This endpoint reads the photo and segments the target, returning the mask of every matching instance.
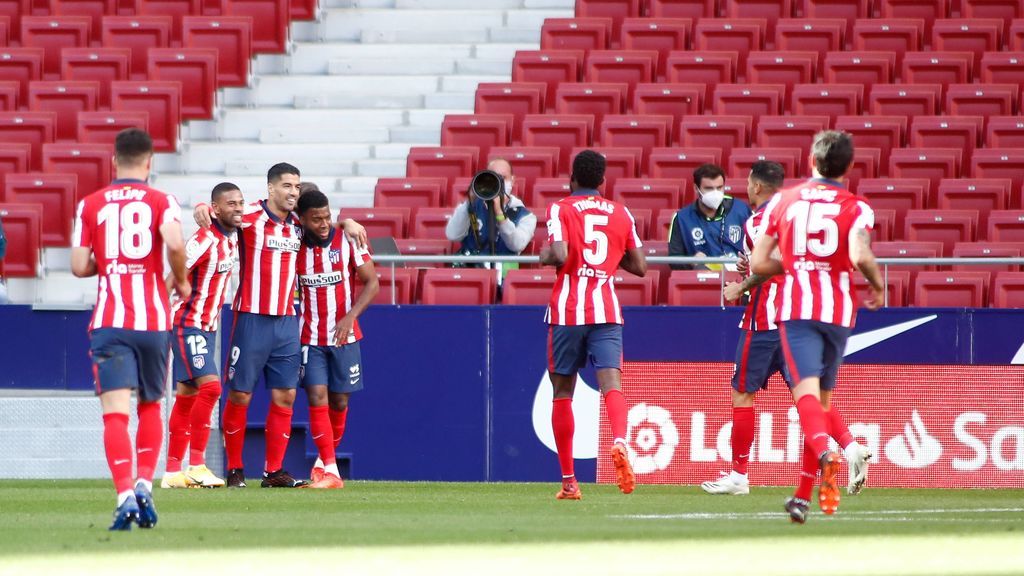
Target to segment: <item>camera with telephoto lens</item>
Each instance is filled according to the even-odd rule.
[[[505,185],[503,177],[499,174],[490,170],[484,170],[477,173],[472,179],[470,185],[470,190],[475,196],[488,203],[500,195],[504,194],[504,189]]]

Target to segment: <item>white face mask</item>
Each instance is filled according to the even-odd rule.
[[[724,191],[720,190],[709,190],[705,191],[701,191],[700,196],[701,203],[708,208],[712,210],[718,210],[724,200]]]
[[[504,191],[506,195],[511,195],[513,188],[512,181],[509,179],[505,179],[504,182]]]

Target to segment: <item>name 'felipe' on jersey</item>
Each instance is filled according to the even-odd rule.
[[[294,300],[296,261],[301,246],[300,231],[297,217],[290,213],[283,221],[271,212],[265,199],[246,206],[239,232],[240,236],[238,246],[240,269],[240,284],[236,293],[232,308],[235,312],[280,316],[295,315]]]
[[[301,305],[300,326],[300,341],[302,345],[325,346],[333,345],[333,335],[337,322],[351,310],[354,299],[353,285],[356,269],[371,260],[369,251],[365,248],[360,249],[339,230],[332,228],[328,239],[323,241],[307,232],[303,241],[303,248],[299,258],[298,268]],[[363,338],[357,319],[353,324],[353,329],[345,343],[350,344]]]
[[[621,311],[614,287],[614,274],[627,250],[641,247],[642,243],[636,231],[634,218],[624,205],[590,193],[576,193],[550,205],[548,216],[548,239],[550,243],[561,241],[567,243],[567,259],[558,270],[546,317],[547,323],[555,325],[585,325],[623,322]]]
[[[78,205],[72,247],[90,247],[95,258],[99,280],[98,297],[89,329],[118,328],[142,331],[166,331],[170,329],[170,310],[167,290],[164,280],[164,242],[159,230],[165,223],[180,222],[180,208],[174,196],[149,187],[142,180],[115,180],[111,185],[85,197]]]
[[[857,301],[851,277],[854,267],[849,255],[849,248],[859,230],[872,230],[874,223],[874,213],[865,200],[856,196],[837,183],[822,179],[814,179],[775,195],[767,207],[769,221],[764,233],[777,239],[785,274],[782,303],[778,320],[813,320],[852,328],[855,321]]]
[[[220,313],[227,297],[232,268],[238,260],[237,251],[237,232],[227,233],[215,219],[209,229],[200,228],[186,243],[186,265],[189,271],[192,293],[187,300],[177,300],[174,305],[174,326],[197,328],[210,333],[217,330]]]
[[[755,331],[768,331],[777,329],[776,322],[784,279],[783,275],[778,275],[753,288],[749,292],[749,298],[739,327],[746,330]],[[763,236],[768,220],[765,216],[767,211],[767,204],[762,204],[745,222],[744,250],[748,256],[752,253],[754,244]]]

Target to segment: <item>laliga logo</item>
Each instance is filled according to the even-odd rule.
[[[640,403],[630,409],[628,414],[627,445],[633,444],[640,449],[639,451],[630,446],[634,469],[637,474],[649,473],[664,470],[669,467],[679,441],[679,433],[668,411],[662,407]]]
[[[913,410],[911,416],[911,422],[904,424],[904,434],[895,436],[885,444],[885,453],[887,458],[896,465],[906,468],[923,468],[938,462],[944,449],[938,440],[929,434],[920,415],[917,410]]]

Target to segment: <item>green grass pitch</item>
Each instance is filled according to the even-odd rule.
[[[115,495],[107,481],[1,481],[0,486],[0,574],[111,574],[113,569],[146,576],[161,574],[455,574],[536,576],[542,574],[613,574],[626,576],[660,574],[1024,574],[1024,490],[922,490],[867,489],[858,497],[844,496],[838,515],[829,518],[815,511],[804,526],[790,524],[780,505],[790,489],[754,488],[750,496],[708,496],[695,487],[639,486],[634,494],[623,497],[614,486],[583,485],[582,502],[555,501],[556,484],[510,484],[349,482],[344,490],[326,491],[248,488],[243,490],[155,490],[160,522],[154,530],[107,533]]]

